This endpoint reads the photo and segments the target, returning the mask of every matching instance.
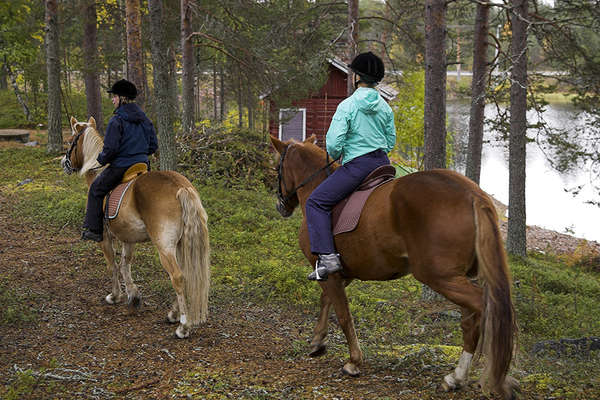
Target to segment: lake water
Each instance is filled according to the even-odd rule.
[[[584,203],[587,199],[599,199],[590,184],[590,172],[583,170],[562,174],[554,170],[536,143],[528,143],[527,148],[526,185],[527,224],[539,226],[590,240],[600,241],[600,207]],[[508,146],[496,140],[497,134],[487,127],[484,136],[485,143],[483,148],[480,186],[487,192],[505,204],[508,204]],[[468,140],[469,102],[449,101],[447,107],[449,125],[448,130],[456,133],[457,153],[464,153]],[[548,105],[543,117],[551,127],[572,129],[585,123],[572,106],[559,104]],[[565,191],[565,188],[571,188],[582,184],[586,184],[577,197]],[[465,159],[458,157],[454,168],[462,174],[465,170]],[[485,112],[488,119],[497,116],[495,108],[488,105]],[[535,121],[536,115],[528,112],[528,123]],[[528,136],[534,136],[532,131]]]

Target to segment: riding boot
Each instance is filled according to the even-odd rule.
[[[332,253],[330,254],[319,254],[315,267],[315,270],[308,275],[308,280],[326,281],[329,275],[338,272],[342,270],[342,266],[339,255],[340,254]]]

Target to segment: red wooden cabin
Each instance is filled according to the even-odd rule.
[[[333,116],[339,103],[347,97],[347,81],[348,69],[345,63],[330,58],[328,79],[322,88],[314,95],[305,99],[294,101],[290,108],[280,108],[270,100],[269,102],[271,113],[269,124],[269,133],[273,136],[285,141],[293,138],[301,142],[314,133],[317,138],[317,144],[323,147],[325,142],[325,136]],[[395,96],[388,90],[378,87],[379,92],[385,100],[389,102]]]

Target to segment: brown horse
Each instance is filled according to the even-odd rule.
[[[137,308],[141,302],[138,287],[132,282],[130,266],[135,243],[151,240],[157,249],[162,266],[167,271],[176,294],[176,299],[167,315],[168,322],[179,323],[176,334],[180,339],[189,336],[191,328],[206,320],[208,312],[208,296],[210,283],[209,244],[206,214],[197,191],[185,177],[173,171],[152,171],[139,176],[128,189],[122,201],[118,216],[105,224],[104,237],[100,245],[112,274],[112,291],[104,298],[110,305],[124,300],[119,277],[119,268],[123,278],[129,305]],[[93,117],[87,122],[79,122],[71,116],[71,125],[73,137],[69,150],[60,163],[67,174],[77,172],[85,178],[89,187],[101,169],[96,159],[103,147],[103,140],[96,130],[96,124]],[[122,254],[120,266],[115,260],[115,251],[112,244],[116,241],[122,242]]]
[[[350,359],[343,367],[343,372],[352,376],[358,375],[362,357],[344,288],[354,279],[367,280],[395,280],[410,273],[416,278],[462,308],[463,351],[456,369],[442,379],[442,386],[446,391],[458,388],[466,383],[473,355],[478,350],[485,355],[488,363],[482,379],[486,387],[500,394],[506,399],[514,398],[519,390],[517,381],[507,375],[512,358],[514,338],[516,331],[515,314],[511,299],[511,280],[497,222],[497,216],[492,201],[477,185],[460,174],[447,170],[434,170],[411,174],[379,187],[373,192],[365,205],[357,227],[354,231],[335,235],[335,244],[344,265],[343,277],[336,273],[326,281],[320,283],[322,290],[320,314],[311,344],[311,356],[324,354],[329,311],[332,304],[349,345]],[[289,216],[297,206],[305,213],[305,204],[312,191],[326,178],[328,161],[325,152],[314,144],[314,136],[301,143],[293,141],[284,142],[272,137],[273,146],[280,153],[279,170],[278,210],[285,217]],[[310,251],[309,239],[305,216],[299,234],[300,247],[312,266],[317,258]]]

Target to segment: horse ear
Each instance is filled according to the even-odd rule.
[[[281,154],[286,147],[287,147],[287,143],[281,141],[275,137],[274,136],[270,136],[271,141],[275,149]]]
[[[96,122],[93,116],[90,116],[89,120],[88,121],[89,126],[95,129],[96,129]]]
[[[304,143],[309,143],[316,144],[317,142],[317,138],[315,134],[312,134],[311,136],[304,140]]]
[[[78,122],[75,117],[71,116],[70,120],[70,124],[73,131],[74,129],[74,127],[77,122]]]

